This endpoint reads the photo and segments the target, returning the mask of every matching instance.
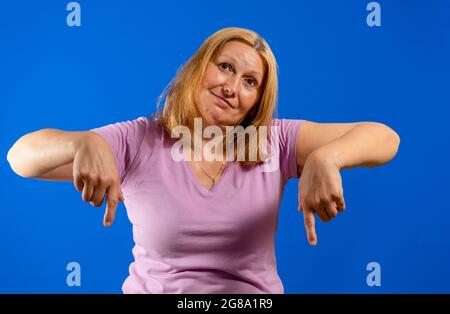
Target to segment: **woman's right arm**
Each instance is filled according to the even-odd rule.
[[[13,171],[20,176],[27,178],[39,178],[46,173],[59,167],[73,162],[76,148],[82,141],[90,141],[91,132],[68,132],[55,129],[44,129],[27,134],[18,139],[8,152],[7,158]],[[71,170],[70,176],[73,175]]]
[[[82,193],[82,199],[97,207],[101,206],[106,194],[107,200],[107,207],[104,219],[104,225],[109,226],[113,222],[118,202],[124,200],[121,192],[119,175],[114,155],[107,142],[97,133],[90,131],[71,132],[54,129],[44,129],[22,136],[9,150],[7,158],[13,171],[24,178],[36,178],[63,181],[73,181],[77,190]]]

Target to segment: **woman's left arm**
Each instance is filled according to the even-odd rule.
[[[347,169],[357,167],[373,167],[382,165],[393,159],[397,152],[400,142],[400,137],[393,129],[381,123],[373,122],[339,123],[317,123],[304,120],[300,127],[299,133],[302,136],[297,136],[296,148],[297,164],[300,174],[308,157],[313,153],[320,154],[324,157],[331,159],[338,165],[340,169]]]
[[[338,212],[345,210],[345,204],[341,177],[339,170],[357,167],[373,167],[385,164],[394,158],[399,148],[400,138],[396,132],[384,124],[373,122],[341,123],[317,123],[304,120],[301,125],[296,144],[296,155],[298,170],[301,175],[299,185],[299,210],[303,211],[305,227],[309,243],[313,245],[317,245],[317,238],[315,230],[315,220],[314,213],[317,213],[320,219],[325,222],[335,218]]]
[[[323,158],[328,158],[337,165],[339,169],[348,169],[356,167],[374,167],[382,165],[393,159],[397,153],[400,142],[400,136],[393,130],[384,124],[372,122],[367,122],[356,126],[340,137],[327,144],[320,147],[315,150],[315,154],[322,154]]]

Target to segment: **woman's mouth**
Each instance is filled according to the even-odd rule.
[[[234,107],[227,101],[221,97],[216,95],[212,93],[212,94],[216,100],[217,105],[223,109],[227,109],[230,108],[234,109]]]

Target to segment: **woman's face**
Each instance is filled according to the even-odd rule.
[[[215,59],[209,62],[203,78],[202,84],[196,99],[197,108],[201,114],[203,119],[203,126],[214,125],[222,126],[232,125],[236,125],[242,121],[245,116],[258,102],[262,91],[262,80],[264,76],[265,68],[265,64],[264,60],[255,49],[239,41],[234,40],[226,43],[217,55]]]

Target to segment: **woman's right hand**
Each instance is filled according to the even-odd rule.
[[[82,192],[82,200],[96,207],[101,207],[106,195],[106,209],[103,221],[104,226],[108,227],[112,225],[119,202],[124,200],[120,185],[119,171],[116,164],[115,157],[107,142],[99,135],[93,132],[89,132],[89,136],[76,144],[74,148],[73,171],[73,181],[77,191]]]

